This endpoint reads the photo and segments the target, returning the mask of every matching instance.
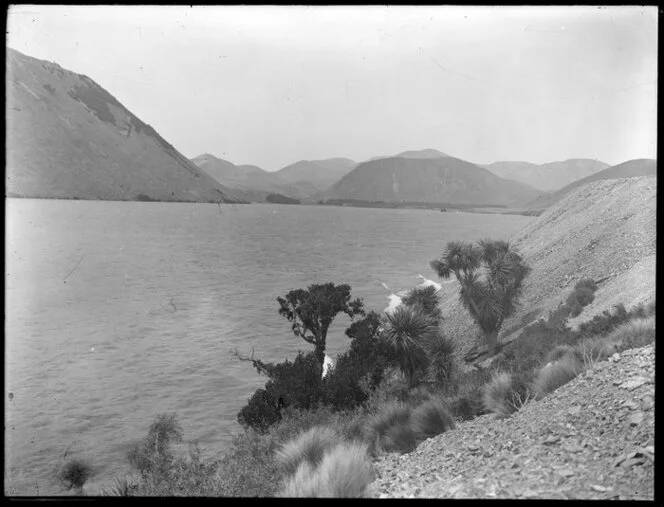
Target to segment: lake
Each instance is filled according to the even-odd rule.
[[[249,205],[6,199],[5,361],[5,493],[20,495],[65,495],[52,473],[66,454],[88,457],[95,467],[95,475],[85,490],[94,494],[127,469],[126,455],[131,445],[143,438],[157,413],[177,412],[187,441],[198,441],[204,453],[219,452],[239,428],[235,415],[264,381],[249,364],[232,359],[233,349],[271,361],[280,361],[312,347],[293,335],[288,322],[278,315],[276,298],[291,290],[329,281],[351,284],[353,297],[363,297],[366,308],[380,311],[388,305],[386,283],[393,292],[419,284],[418,274],[437,280],[427,263],[442,251],[447,241],[506,238],[531,221],[532,217],[414,210],[260,204]],[[343,314],[330,329],[327,354],[335,358],[349,343],[343,332],[351,321]]]

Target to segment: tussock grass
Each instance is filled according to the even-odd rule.
[[[573,351],[561,357],[559,360],[540,369],[533,383],[533,389],[537,398],[540,399],[573,379],[584,370],[583,364]]]
[[[411,424],[411,415],[413,411],[413,407],[408,404],[400,402],[388,402],[379,407],[378,411],[367,420],[367,438],[375,447],[376,451],[393,452],[399,452],[404,453],[409,452],[415,448],[417,444],[417,438],[414,430]]]
[[[634,319],[622,325],[617,328],[607,336],[606,340],[616,343],[618,351],[627,350],[633,348],[640,348],[655,342],[656,338],[656,330],[655,315],[647,318],[640,318]]]
[[[441,399],[430,399],[416,408],[411,417],[412,426],[415,434],[419,440],[424,440],[438,435],[455,428],[455,424],[450,412],[450,410],[446,403]]]
[[[320,464],[316,467],[305,461],[301,463],[295,473],[286,483],[279,496],[284,497],[310,497],[355,498],[368,496],[368,487],[374,479],[374,473],[373,466],[367,452],[366,446],[356,443],[343,442],[326,452]]]
[[[329,427],[317,426],[305,431],[296,438],[285,443],[276,452],[277,461],[286,475],[290,475],[294,474],[302,462],[307,462],[314,468],[321,462],[326,451],[335,446],[339,440],[339,435],[336,431]]]
[[[531,396],[529,388],[520,378],[516,378],[508,372],[500,371],[495,373],[490,381],[483,387],[483,403],[486,409],[494,413],[500,418],[506,418],[518,410],[530,400]]]
[[[577,358],[586,368],[590,367],[596,363],[605,360],[618,350],[615,343],[602,337],[596,337],[583,340],[574,347],[573,353]]]

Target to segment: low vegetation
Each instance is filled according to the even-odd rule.
[[[267,379],[264,387],[257,390],[237,415],[242,427],[221,457],[204,457],[195,445],[180,454],[173,449],[184,437],[175,414],[160,414],[148,429],[146,437],[132,448],[128,456],[131,474],[103,492],[110,495],[205,496],[357,497],[369,496],[368,486],[374,479],[372,459],[385,452],[411,453],[422,441],[455,429],[459,423],[488,413],[506,419],[533,400],[541,399],[567,383],[595,363],[627,349],[655,342],[655,304],[628,309],[620,305],[571,330],[566,321],[592,302],[597,285],[592,279],[581,279],[560,305],[545,318],[533,321],[540,310],[530,310],[522,320],[520,336],[503,347],[493,341],[505,318],[515,311],[529,267],[507,243],[486,241],[476,245],[450,243],[442,258],[431,265],[443,279],[453,274],[461,281],[460,298],[494,355],[487,367],[463,368],[455,339],[447,335],[435,287],[417,287],[404,296],[401,305],[388,316],[365,311],[361,299],[352,300],[349,285],[324,284],[289,292],[279,303],[279,313],[289,321],[293,333],[314,347],[282,363],[272,364],[235,352],[240,360],[248,361]],[[348,350],[338,357],[336,366],[323,377],[322,369],[327,331],[335,317],[343,312],[353,320],[346,332],[349,342]],[[72,464],[69,483],[78,483],[76,469]],[[480,280],[479,266],[487,267],[489,274]]]
[[[78,493],[82,493],[83,486],[91,478],[93,470],[89,461],[83,458],[72,458],[67,461],[57,470],[56,475],[60,482],[66,489],[75,491]]]
[[[339,498],[366,497],[368,492],[368,486],[374,479],[373,464],[367,452],[366,446],[356,443],[342,442],[327,451],[318,465],[314,465],[307,461],[302,462],[293,476],[288,479],[284,488],[278,495],[284,497],[318,497]]]

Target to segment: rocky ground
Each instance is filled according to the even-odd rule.
[[[540,401],[531,401],[509,418],[500,420],[491,414],[460,424],[453,430],[428,440],[408,455],[388,454],[376,461],[377,480],[369,487],[374,498],[493,498],[654,500],[654,345],[645,348],[626,351],[596,365]]]

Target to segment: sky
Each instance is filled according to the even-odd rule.
[[[614,165],[635,158],[656,158],[657,64],[657,7],[632,7],[350,6],[51,6],[17,5],[10,7],[7,20],[7,46],[37,58],[55,62],[72,71],[89,76],[190,159],[206,152],[238,164],[254,164],[272,172],[299,160],[347,157],[356,161],[429,147],[480,165],[509,159],[540,163],[576,158],[593,158]]]

